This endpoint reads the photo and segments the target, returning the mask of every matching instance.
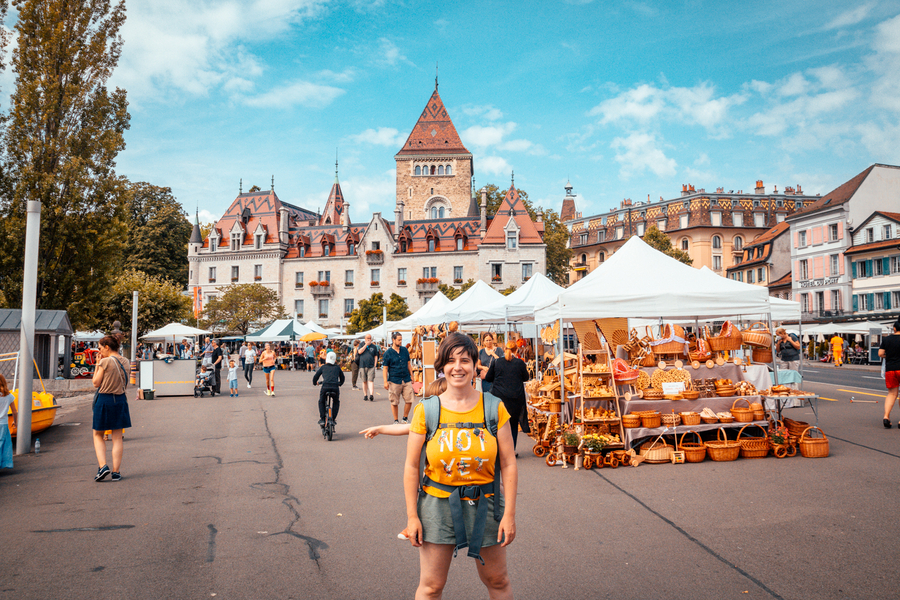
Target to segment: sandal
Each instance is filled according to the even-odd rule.
[[[892,424],[890,420],[891,419],[885,418],[884,417],[883,422],[884,427],[889,429],[892,428]]]

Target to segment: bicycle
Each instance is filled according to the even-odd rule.
[[[325,423],[322,427],[323,438],[328,441],[332,441],[335,427],[335,424],[333,416],[333,408],[334,392],[330,391],[325,391],[325,414],[326,416]]]

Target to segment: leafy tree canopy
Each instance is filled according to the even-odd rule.
[[[653,224],[646,232],[642,240],[652,247],[690,266],[693,261],[688,253],[674,247],[668,235],[661,231]]]
[[[384,315],[385,303],[383,293],[375,293],[367,300],[361,300],[351,315],[347,331],[351,334],[369,330],[382,324]],[[398,321],[412,314],[405,299],[393,292],[387,304],[387,321]]]
[[[129,184],[126,205],[126,213],[129,225],[128,240],[126,245],[124,259],[127,266],[155,276],[167,278],[184,288],[188,282],[187,246],[192,229],[185,212],[168,187],[161,187],[142,182]]]
[[[191,317],[192,300],[184,295],[182,287],[166,279],[133,269],[126,269],[115,281],[110,289],[99,315],[91,325],[95,329],[108,329],[115,320],[120,321],[122,331],[130,333],[132,320],[133,299],[132,292],[138,291],[138,334],[141,335],[172,322],[184,322]]]
[[[509,287],[501,290],[498,292],[504,296],[508,296],[512,293],[517,289],[517,286],[511,286]]]
[[[387,306],[387,317],[388,321],[398,321],[412,314],[408,306],[406,299],[393,292]]]
[[[199,225],[201,233],[201,239],[207,239],[213,228],[213,223],[200,223]]]
[[[475,280],[470,278],[458,288],[451,285],[441,283],[438,286],[438,290],[446,296],[449,300],[454,300],[470,288],[475,284]]]
[[[245,335],[252,330],[257,330],[273,320],[287,317],[276,292],[260,284],[253,284],[233,284],[218,288],[220,295],[210,300],[204,308],[202,326],[217,333],[233,333]]]

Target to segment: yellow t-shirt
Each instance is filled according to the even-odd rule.
[[[426,445],[426,456],[425,475],[436,482],[450,486],[467,485],[481,485],[491,483],[494,478],[494,465],[498,450],[496,438],[492,436],[489,430],[480,427],[476,429],[457,429],[453,428],[439,429]],[[457,412],[441,407],[440,423],[484,423],[483,402],[479,401],[473,409],[464,413]],[[415,407],[410,427],[411,432],[426,435],[427,430],[423,405],[420,403]],[[501,401],[498,410],[498,431],[508,422],[510,415]],[[439,498],[447,498],[451,494],[442,490],[426,486],[424,492]]]

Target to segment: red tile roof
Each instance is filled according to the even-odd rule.
[[[882,249],[900,249],[900,239],[891,239],[854,246],[844,251],[845,255],[855,254]]]
[[[505,197],[493,218],[482,243],[487,244],[506,244],[506,226],[509,221],[511,211],[512,216],[519,228],[519,244],[543,244],[542,238],[523,203],[515,186],[512,184]]]
[[[771,288],[775,287],[790,286],[792,283],[792,273],[789,271],[786,275],[770,283],[768,287]]]
[[[230,232],[235,222],[239,222],[245,233],[243,245],[253,245],[252,235],[261,223],[266,233],[265,243],[278,243],[278,214],[281,208],[287,208],[289,212],[289,230],[296,221],[316,220],[316,215],[310,211],[292,205],[280,200],[272,189],[270,191],[241,194],[234,201],[222,217],[215,223],[215,227],[219,234],[219,248],[230,248]],[[244,222],[242,215],[246,209],[249,213],[249,218]],[[209,242],[208,237],[203,243],[203,247],[208,248]]]
[[[799,215],[807,215],[828,208],[846,203],[853,196],[876,165],[872,165],[862,172],[812,204],[812,205],[794,213],[789,218],[795,217]]]
[[[321,225],[331,224],[338,225],[342,224],[342,218],[345,202],[339,182],[336,180],[331,190],[324,210],[320,218],[319,223]]]
[[[462,142],[436,89],[435,90],[404,145],[397,155],[459,154],[470,154]]]
[[[782,222],[754,238],[751,242],[747,244],[747,247],[760,245],[772,241],[789,229],[790,225],[786,222]]]

